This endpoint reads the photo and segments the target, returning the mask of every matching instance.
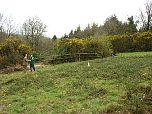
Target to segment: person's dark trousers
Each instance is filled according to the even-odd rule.
[[[32,68],[35,72],[35,68],[34,64],[30,64],[30,69],[32,72]]]

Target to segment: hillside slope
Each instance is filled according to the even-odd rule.
[[[89,62],[91,67],[88,67],[88,61],[61,64],[52,66],[52,65],[37,68],[36,72],[32,72],[28,71],[26,73],[22,72],[18,72],[9,74],[0,74],[0,113],[17,114],[63,114],[61,113],[70,114],[85,114],[112,113],[127,113],[131,112],[136,113],[143,113],[147,112],[152,113],[152,52],[147,52],[143,53],[127,53],[119,54],[118,56],[101,59],[91,60]]]

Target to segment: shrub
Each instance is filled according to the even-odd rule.
[[[126,35],[118,35],[110,36],[111,43],[113,47],[113,50],[116,52],[124,52],[133,51],[133,44],[132,37],[130,35],[124,34]]]
[[[2,65],[0,68],[1,69],[6,67],[7,66],[12,65],[21,64],[23,57],[27,52],[28,55],[31,51],[30,47],[21,40],[22,39],[12,37],[5,40],[5,41],[0,44],[0,62]]]
[[[83,50],[84,40],[80,39],[72,38],[74,39],[67,39],[60,41],[58,45],[59,53],[60,54],[62,55],[67,54],[72,54],[73,55],[77,53],[81,53]]]
[[[121,35],[117,35],[109,36],[108,35],[107,40],[108,38],[111,43],[113,47],[113,50],[117,52],[128,52],[143,51],[152,51],[152,33],[150,32],[137,32],[139,33],[135,33],[131,35],[127,34]]]
[[[85,41],[84,52],[89,53],[96,53],[100,56],[105,57],[107,57],[111,55],[112,49],[111,43],[107,40],[102,38],[94,38],[90,39],[86,39]]]
[[[133,43],[135,47],[135,51],[152,51],[152,33],[150,32],[145,32],[141,33],[136,33],[132,35],[133,41]]]
[[[65,55],[69,54],[75,57],[80,53],[94,53],[98,55],[99,56],[106,57],[111,55],[111,46],[109,41],[101,39],[102,38],[97,38],[91,37],[93,38],[83,39],[76,39],[78,38],[69,39],[61,40],[58,45],[58,51],[59,53],[57,54],[61,55]]]
[[[18,48],[20,54],[22,55],[29,54],[31,51],[31,49],[28,45],[24,44],[20,44]]]

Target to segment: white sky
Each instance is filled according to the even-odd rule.
[[[80,28],[85,28],[88,24],[88,23],[92,24],[94,22],[100,24],[100,25],[104,23],[105,19],[115,13],[119,20],[124,21],[126,21],[128,16],[137,16],[139,13],[139,9],[143,9],[145,2],[146,4],[146,0],[0,0],[1,5],[0,8],[0,13],[5,14],[3,15],[7,17],[11,16],[16,24],[21,26],[25,20],[29,17],[33,17],[37,16],[41,19],[43,23],[47,25],[47,31],[46,35],[50,37],[51,37],[55,34],[58,37],[60,37],[66,33],[68,34],[72,29],[76,29],[76,27],[80,25],[82,27]]]

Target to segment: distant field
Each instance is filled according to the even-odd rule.
[[[116,114],[121,113],[137,113],[135,114],[144,113],[152,113],[152,52],[138,52],[134,53],[124,53],[118,54],[118,56],[101,59],[79,62],[68,63],[56,65],[50,65],[42,67],[38,67],[35,72],[26,71],[26,73],[22,72],[18,72],[9,74],[0,74],[0,114],[91,114],[114,113]],[[87,66],[88,62],[90,63],[90,67]]]

